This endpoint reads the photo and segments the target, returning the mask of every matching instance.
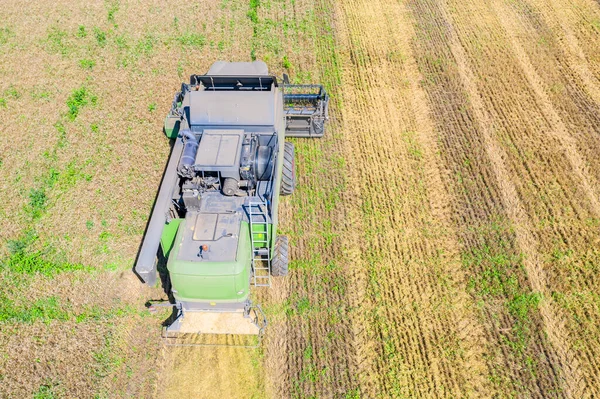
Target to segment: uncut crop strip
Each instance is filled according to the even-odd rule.
[[[455,29],[443,6],[434,1],[410,1],[410,6],[416,22],[417,37],[414,45],[419,51],[419,65],[425,78],[424,83],[438,122],[438,128],[447,167],[450,171],[448,184],[454,187],[455,200],[453,205],[456,223],[460,226],[459,236],[463,246],[464,267],[471,273],[473,293],[482,303],[482,316],[485,322],[489,342],[487,359],[490,370],[489,378],[499,392],[507,391],[517,395],[528,394],[542,397],[547,392],[561,392],[560,371],[556,369],[557,358],[541,331],[542,319],[535,311],[529,311],[524,315],[514,311],[514,302],[532,295],[527,276],[522,269],[520,248],[528,237],[516,235],[506,217],[521,214],[515,192],[515,187],[503,161],[504,153],[495,142],[491,123],[482,103],[462,45],[457,40]]]
[[[540,307],[549,341],[559,355],[566,378],[566,392],[574,396],[595,394],[598,384],[598,340],[588,338],[597,336],[597,328],[592,321],[596,319],[598,302],[594,289],[597,285],[597,274],[593,265],[597,263],[598,253],[595,248],[598,231],[598,216],[594,201],[576,193],[581,186],[595,187],[599,183],[591,176],[578,176],[576,162],[577,154],[573,147],[565,150],[564,146],[573,140],[570,131],[561,130],[561,124],[546,115],[555,111],[537,95],[541,90],[536,81],[526,77],[531,74],[508,45],[510,41],[489,5],[473,4],[473,9],[457,8],[454,19],[463,43],[477,75],[486,80],[486,85],[480,86],[484,102],[492,118],[498,125],[498,138],[515,151],[507,151],[507,163],[512,170],[518,193],[527,216],[521,220],[530,219],[526,231],[521,225],[522,235],[527,234],[538,247],[524,263],[533,288],[544,297]],[[475,48],[468,41],[478,35],[487,35],[490,50],[485,57],[477,57]],[[593,108],[580,110],[581,113],[593,112]],[[567,261],[556,262],[567,253]],[[594,316],[588,313],[596,308]]]
[[[482,332],[470,308],[471,298],[464,294],[464,277],[459,267],[458,243],[453,239],[445,204],[449,200],[442,185],[434,141],[428,131],[428,111],[417,83],[418,77],[408,40],[412,34],[405,10],[400,4],[391,2],[341,1],[339,5],[338,34],[342,51],[344,99],[343,115],[348,167],[351,173],[348,189],[349,215],[354,232],[347,239],[347,251],[352,262],[355,310],[352,315],[355,330],[361,392],[366,397],[420,397],[486,394],[488,385],[484,378],[486,369],[480,349]]]

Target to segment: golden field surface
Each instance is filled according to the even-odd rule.
[[[595,0],[207,0],[200,2],[43,0],[36,2],[4,2],[0,12],[0,398],[491,398],[591,398],[600,396],[600,80],[600,4]],[[159,336],[169,312],[147,313],[145,303],[167,297],[161,288],[146,288],[131,271],[171,147],[160,130],[174,94],[191,73],[204,73],[215,60],[244,61],[263,59],[276,76],[287,72],[295,83],[323,83],[331,95],[330,120],[323,140],[295,139],[298,186],[294,195],[283,200],[280,230],[291,239],[290,275],[252,293],[268,314],[269,326],[260,348],[166,347]]]

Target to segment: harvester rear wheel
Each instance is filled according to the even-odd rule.
[[[273,257],[271,263],[271,272],[272,276],[279,277],[283,277],[287,276],[288,272],[288,248],[289,250],[288,240],[287,236],[282,236],[280,235],[276,237],[274,248],[274,252]]]
[[[289,142],[285,142],[284,147],[284,152],[283,169],[281,185],[280,194],[284,196],[291,195],[295,188],[296,183],[295,168],[295,162],[294,145]]]

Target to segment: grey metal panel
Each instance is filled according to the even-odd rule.
[[[216,213],[205,213],[189,212],[186,216],[186,229],[184,233],[180,250],[178,255],[178,259],[186,261],[203,262],[224,262],[236,260],[240,226],[243,216],[242,212]],[[199,256],[200,246],[207,245],[208,249]]]
[[[209,135],[203,135],[196,156],[195,165],[202,166],[212,166],[216,165],[217,151],[220,145],[221,137],[217,136]]]
[[[244,130],[205,130],[201,138],[195,161],[194,169],[198,171],[219,171],[222,177],[231,177],[239,180],[239,168],[241,152],[241,148],[243,140]]]
[[[216,161],[216,165],[221,166],[231,166],[236,165],[237,153],[241,141],[240,139],[240,135],[222,135],[220,145],[217,152]]]
[[[230,234],[235,235],[239,234],[240,224],[239,226],[240,216],[233,213],[218,214],[214,213],[199,213],[196,220],[193,236],[193,240],[198,241],[213,241]]]
[[[223,126],[274,126],[275,122],[275,108],[273,92],[269,91],[217,91],[206,90],[202,91],[193,91],[189,93],[190,113],[190,125]]]
[[[206,130],[203,135],[196,155],[195,165],[203,167],[206,166],[237,166],[239,163],[238,154],[242,136],[244,131],[242,130],[228,130],[220,132],[215,130]]]
[[[193,240],[199,241],[202,240],[214,240],[215,236],[215,227],[217,223],[218,218],[218,214],[197,214],[195,226],[193,233]]]

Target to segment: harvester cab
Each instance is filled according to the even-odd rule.
[[[288,274],[288,238],[277,233],[279,196],[292,194],[296,183],[293,144],[285,141],[285,137],[322,137],[327,118],[328,96],[322,86],[279,84],[262,61],[233,63],[220,61],[213,64],[205,75],[192,75],[189,84],[182,84],[181,91],[175,95],[171,109],[165,121],[165,135],[175,141],[135,265],[135,271],[146,284],[154,286],[157,279],[157,259],[159,245],[166,260],[170,293],[175,301],[165,306],[176,306],[176,319],[165,331],[167,338],[185,333],[261,335],[267,323],[261,308],[250,300],[251,287],[270,287],[272,278]]]

